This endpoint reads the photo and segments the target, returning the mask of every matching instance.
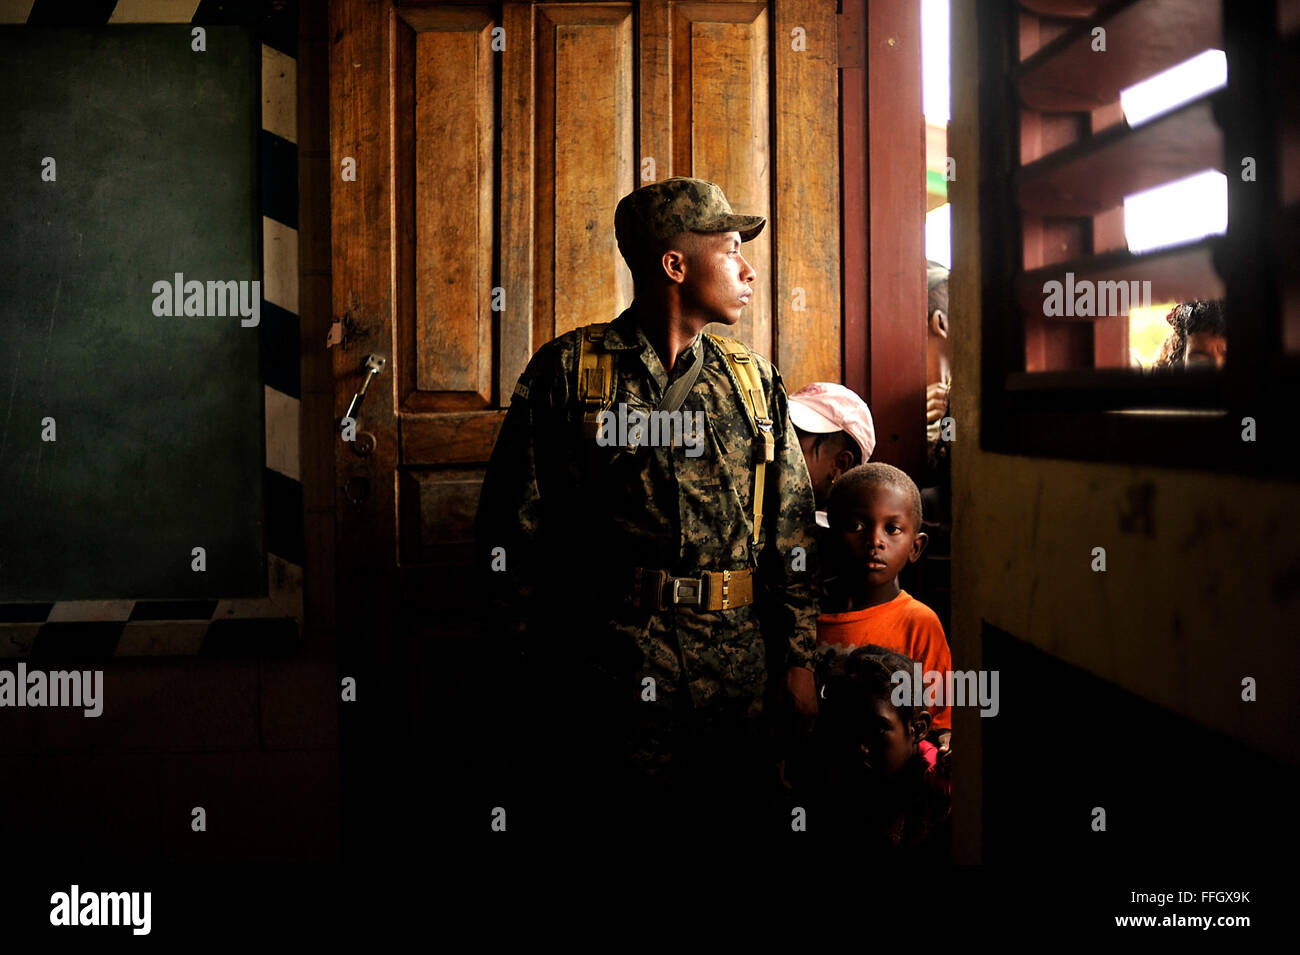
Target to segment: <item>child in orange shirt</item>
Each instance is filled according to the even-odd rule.
[[[951,656],[942,626],[935,612],[899,588],[898,572],[921,556],[928,538],[921,530],[921,500],[917,485],[900,469],[874,461],[848,470],[833,484],[828,503],[831,576],[827,576],[818,627],[819,650],[846,652],[871,644],[895,651],[920,662],[924,671],[951,671]],[[945,763],[950,750],[951,707],[945,702],[934,710],[933,730]]]

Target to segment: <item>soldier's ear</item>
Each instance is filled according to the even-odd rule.
[[[684,253],[676,249],[669,249],[663,253],[660,261],[663,269],[669,280],[679,285],[685,280],[686,270],[686,257]]]

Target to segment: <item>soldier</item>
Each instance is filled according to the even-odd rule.
[[[519,771],[533,784],[515,817],[555,812],[576,797],[589,809],[598,802],[632,828],[650,823],[639,813],[673,802],[693,806],[693,821],[726,825],[747,807],[760,814],[770,763],[762,716],[769,669],[764,643],[777,648],[773,700],[783,697],[806,728],[817,711],[812,669],[816,630],[812,489],[780,375],[770,363],[738,343],[701,334],[708,323],[735,325],[750,298],[755,273],[739,249],[765,226],[765,218],[735,214],[718,185],[698,179],[672,178],[637,189],[619,202],[615,217],[616,241],[634,277],[634,303],[611,322],[565,333],[536,351],[515,390],[484,481],[476,522],[479,566],[486,569],[497,629],[521,645],[523,665],[510,693],[516,708],[506,725],[518,748]],[[557,795],[563,787],[578,787],[579,797]]]

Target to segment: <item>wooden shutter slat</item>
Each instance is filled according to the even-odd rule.
[[[1017,176],[1017,199],[1021,210],[1043,216],[1091,216],[1100,214],[1120,204],[1124,197],[1208,169],[1223,170],[1223,136],[1214,114],[1223,97],[1212,93],[1134,129],[1126,126],[1112,127],[1102,133],[1051,154],[1021,168]]]
[[[1117,407],[1127,403],[1145,404],[1149,402],[1191,409],[1208,409],[1223,401],[1222,381],[1209,371],[1189,371],[1176,376],[1164,375],[1134,376],[1128,369],[1104,368],[1011,373],[1006,377],[1005,388],[1016,399],[1031,397],[1037,407],[1096,409],[1105,401],[1100,396],[1109,391],[1122,389],[1124,395],[1112,405]]]
[[[1021,0],[1019,6],[1028,12],[1039,16],[1061,18],[1085,18],[1093,16],[1102,5],[1098,0]]]
[[[1028,108],[1043,111],[1088,111],[1117,101],[1120,91],[1209,49],[1222,47],[1222,26],[1220,5],[1199,0],[1135,0],[1117,8],[1099,22],[1087,19],[1025,60],[1016,70],[1016,86],[1021,102]],[[1106,51],[1094,52],[1092,30],[1099,26],[1106,30]]]
[[[1066,272],[1073,273],[1075,284],[1083,280],[1112,282],[1151,281],[1151,303],[1222,298],[1225,293],[1222,279],[1214,268],[1215,249],[1224,241],[1219,237],[1211,236],[1197,241],[1138,255],[1126,251],[1076,258],[1024,273],[1015,280],[1017,300],[1025,315],[1042,316],[1044,298],[1043,285],[1050,281],[1066,282]],[[1061,321],[1072,322],[1089,321],[1079,317],[1062,317]]]

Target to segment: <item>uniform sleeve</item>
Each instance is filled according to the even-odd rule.
[[[808,471],[796,433],[788,415],[787,396],[780,374],[769,363],[760,362],[761,371],[772,376],[769,405],[775,443],[775,459],[767,468],[764,514],[767,535],[760,563],[765,606],[764,625],[775,642],[788,644],[787,666],[812,669],[816,645],[816,625],[818,610],[816,591],[817,558],[815,535],[814,496]]]
[[[534,617],[542,584],[540,554],[543,525],[543,490],[547,485],[539,449],[545,447],[544,435],[563,396],[563,381],[552,349],[544,348],[534,356],[516,386],[484,478],[475,520],[475,560],[478,579],[484,583],[489,631],[498,636],[522,636]]]

